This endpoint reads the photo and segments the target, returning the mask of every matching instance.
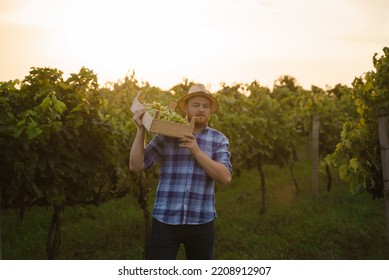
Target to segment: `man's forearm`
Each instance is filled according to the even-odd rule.
[[[209,176],[219,183],[223,185],[227,185],[231,183],[232,176],[230,172],[227,167],[223,164],[215,161],[207,156],[203,151],[199,150],[194,154],[193,154],[196,160]]]
[[[129,159],[129,167],[131,171],[139,172],[140,171],[144,170],[144,147],[145,133],[145,129],[144,127],[142,128],[138,128],[138,130],[132,146],[131,149]]]

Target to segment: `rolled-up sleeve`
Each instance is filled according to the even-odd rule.
[[[163,148],[163,136],[161,135],[156,135],[150,142],[146,147],[145,150],[145,154],[144,163],[145,169],[151,168],[153,166],[157,164],[157,163],[160,159]]]
[[[229,150],[229,142],[227,138],[223,135],[222,136],[222,140],[221,138],[220,144],[215,152],[214,157],[213,159],[218,162],[223,164],[227,167],[231,174],[232,174],[231,154]]]

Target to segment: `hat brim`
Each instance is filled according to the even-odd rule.
[[[185,112],[186,103],[190,98],[198,96],[202,96],[210,100],[211,102],[211,108],[210,113],[214,113],[218,111],[219,107],[218,101],[211,95],[207,93],[200,91],[201,92],[196,92],[188,94],[179,99],[177,103],[178,108],[183,112]]]

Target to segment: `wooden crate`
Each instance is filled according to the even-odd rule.
[[[194,129],[195,118],[194,117],[191,119],[191,123],[185,124],[174,123],[163,120],[158,119],[158,110],[155,117],[150,115],[150,113],[146,111],[142,118],[142,123],[146,129],[150,132],[160,134],[171,137],[180,138],[187,134],[192,134]],[[131,110],[134,114],[138,110],[145,107],[139,101],[141,93],[138,93],[131,106]],[[172,110],[174,109],[172,104],[169,105]]]

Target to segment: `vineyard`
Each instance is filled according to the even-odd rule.
[[[257,81],[247,84],[221,85],[221,89],[213,94],[220,103],[220,110],[210,118],[210,126],[221,131],[229,138],[234,175],[233,184],[227,189],[218,188],[217,205],[221,206],[219,225],[230,229],[228,237],[220,233],[218,258],[364,258],[389,258],[385,224],[388,214],[387,192],[386,155],[385,137],[379,131],[379,123],[388,126],[389,90],[389,48],[383,48],[383,56],[373,55],[373,70],[354,80],[351,87],[339,84],[331,88],[322,89],[315,86],[304,90],[292,76],[281,76],[271,89],[264,87]],[[151,220],[150,214],[156,182],[157,169],[137,174],[128,171],[128,155],[136,130],[130,107],[137,94],[142,91],[143,103],[167,105],[185,95],[194,82],[186,80],[166,91],[145,82],[138,82],[134,73],[117,82],[99,86],[97,76],[92,70],[85,68],[65,79],[61,70],[48,68],[33,68],[24,79],[0,82],[0,162],[1,228],[0,251],[3,258],[107,258],[142,258],[148,251],[147,242]],[[336,236],[344,230],[357,230],[343,216],[337,220],[336,215],[325,217],[334,219],[334,224],[307,218],[308,213],[303,213],[304,206],[315,214],[322,211],[316,207],[341,207],[336,203],[345,205],[357,215],[373,215],[376,228],[363,228],[363,234],[352,240],[366,247],[374,232],[381,251],[374,255],[366,255],[366,250],[352,249],[358,254],[346,255],[328,247],[325,254],[307,249],[300,243],[320,242],[311,235],[313,242],[293,234],[293,220],[306,219],[307,225],[323,230],[328,226]],[[247,252],[248,245],[243,245],[239,255],[233,254],[223,240],[239,243],[246,242],[241,230],[249,225],[257,229],[250,242],[260,242],[265,235],[269,239],[278,215],[283,215],[281,211],[287,211],[290,219],[280,222],[287,226],[285,234],[292,235],[301,253],[297,254],[288,253],[291,247],[278,239],[277,252],[272,255]],[[79,248],[83,246],[76,237],[87,232],[89,242],[102,239],[97,230],[100,223],[112,228],[111,234],[127,235],[119,225],[131,232],[131,244],[123,243],[124,237],[106,248],[99,248],[97,256],[89,253],[61,254],[63,248]],[[12,239],[14,227],[16,235],[43,223],[45,230],[40,236],[40,253],[12,255],[18,246]],[[86,227],[77,232],[69,223],[69,219],[77,220],[88,215],[93,217],[84,227],[93,222],[90,233]],[[134,248],[133,254],[116,254],[112,252],[130,251]],[[294,217],[292,205],[301,210]],[[21,226],[12,224],[16,215]],[[287,195],[288,207],[281,204]],[[240,215],[230,212],[234,209],[241,210]],[[22,227],[35,218],[30,227]],[[74,244],[64,244],[65,240],[73,240]],[[116,215],[121,223],[114,223]],[[263,252],[269,251],[263,243]],[[112,220],[107,225],[105,219]],[[313,136],[316,127],[317,137]]]

